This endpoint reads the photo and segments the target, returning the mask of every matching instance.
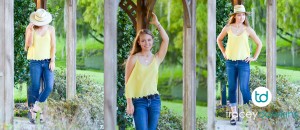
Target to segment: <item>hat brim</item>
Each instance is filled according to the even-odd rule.
[[[248,14],[249,16],[250,12],[237,12],[233,13],[230,13],[229,16],[231,16],[238,13],[245,13],[247,16]]]
[[[52,20],[52,15],[51,14],[47,12],[46,17],[47,18],[43,21],[42,22],[40,21],[35,20],[34,16],[35,18],[35,12],[34,12],[30,14],[30,22],[37,26],[41,26],[49,24]]]

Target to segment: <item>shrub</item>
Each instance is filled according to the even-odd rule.
[[[123,130],[125,130],[125,128],[132,127],[132,123],[133,119],[125,113],[126,113],[126,99],[124,95],[125,91],[125,68],[124,63],[128,57],[132,43],[135,37],[135,30],[130,19],[129,18],[123,10],[119,10],[118,16],[117,31],[117,60],[118,64],[117,71],[117,108],[118,106],[117,115],[117,123],[119,127],[118,129]]]
[[[295,124],[299,124],[300,116],[299,118],[300,110],[300,86],[288,82],[288,80],[285,76],[281,75],[277,75],[276,77],[276,81],[277,85],[276,84],[277,91],[276,100],[275,102],[271,102],[267,107],[262,107],[262,108],[255,106],[251,103],[251,111],[254,112],[260,113],[265,112],[270,113],[268,114],[275,113],[295,113],[299,115],[291,115],[284,117],[271,116],[266,118],[267,117],[259,117],[253,120],[245,119],[250,121],[248,125],[252,127],[249,129],[293,129],[295,128]],[[250,87],[251,91],[251,92],[257,87],[262,86],[266,86],[266,75],[262,70],[257,67],[251,71]],[[242,108],[246,111],[250,111],[247,105],[240,107]]]
[[[160,117],[159,121],[158,128],[163,130],[172,129],[182,129],[182,124],[181,126],[182,120],[182,118],[175,113],[173,112],[165,106],[162,107],[164,108],[162,108]]]
[[[103,109],[104,103],[104,93],[103,86],[95,85],[89,85],[91,86],[83,87],[81,93],[79,93],[74,99],[70,100],[61,100],[57,101],[52,99],[49,99],[48,103],[48,107],[47,116],[50,121],[45,125],[51,128],[58,129],[103,129],[104,119],[104,107]]]
[[[24,34],[27,26],[29,22],[28,18],[29,18],[30,13],[34,11],[35,7],[34,1],[33,3],[32,0],[17,0],[15,1],[14,2],[14,30],[14,70],[14,75],[15,87],[17,84],[26,83],[29,81],[29,75],[28,77],[29,71],[29,63],[26,57],[27,57],[26,53],[24,50],[25,36]]]
[[[66,98],[66,71],[64,70],[57,69],[55,72],[55,80],[54,84],[53,91],[49,97],[55,100],[60,100]],[[77,93],[81,93],[82,89],[88,86],[95,84],[91,79],[90,76],[86,75],[78,75],[77,73],[76,78],[76,91]]]
[[[158,129],[165,130],[178,130],[182,129],[182,116],[180,116],[173,112],[165,106],[163,106],[161,112],[160,118],[159,120]],[[206,128],[206,119],[202,118],[197,118],[196,121],[196,129],[199,130],[205,130]]]
[[[50,120],[45,125],[50,128],[59,129],[99,129],[103,127],[104,117],[104,91],[102,86],[92,81],[89,76],[80,74],[76,76],[76,87],[77,95],[71,100],[65,100],[66,94],[66,71],[57,69],[55,72],[55,82],[53,90],[48,100],[48,105],[47,116]]]

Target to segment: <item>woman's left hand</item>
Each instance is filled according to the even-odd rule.
[[[159,22],[156,15],[153,13],[152,14],[152,18],[150,22],[150,24],[154,24],[155,25],[159,24]]]
[[[252,57],[248,57],[244,60],[248,63],[249,61],[249,63],[253,61],[256,61],[257,59]]]
[[[50,60],[49,69],[52,71],[56,70],[55,69],[55,62],[51,61]]]

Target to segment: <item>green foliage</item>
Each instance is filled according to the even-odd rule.
[[[163,130],[172,129],[182,129],[182,124],[181,126],[182,118],[167,108],[168,107],[163,106],[163,108],[162,108],[160,117],[159,121],[158,128]]]
[[[66,35],[65,31],[64,16],[65,12],[64,14],[64,5],[65,1],[63,0],[57,0],[53,1],[50,2],[49,0],[47,3],[47,8],[50,13],[51,13],[53,18],[52,23],[55,28],[56,36],[61,37],[65,37]]]
[[[226,25],[229,18],[230,11],[232,7],[231,3],[228,1],[221,0],[217,0],[216,15],[218,16],[217,19],[217,26],[216,33],[217,37],[221,32],[224,26]],[[220,50],[216,44],[217,52],[217,60],[216,67],[217,81],[222,81],[226,83],[227,81],[226,69],[225,64],[225,60],[221,51]],[[227,36],[225,39],[224,37],[223,43],[226,47],[227,40]]]
[[[91,77],[86,75],[80,74],[76,75],[76,87],[77,95],[74,99],[70,100],[65,100],[66,94],[66,71],[57,69],[55,72],[55,83],[53,89],[53,91],[50,96],[48,100],[48,108],[47,115],[50,121],[46,123],[46,126],[49,126],[49,128],[62,129],[87,129],[102,128],[104,120],[104,91],[102,86],[95,82],[91,80]]]
[[[300,2],[299,0],[278,0],[275,4],[277,5],[276,10],[277,10],[276,14],[277,20],[277,36],[279,36],[280,37],[276,39],[284,39],[286,43],[287,42],[289,46],[293,45],[295,49],[299,48],[300,42],[299,43],[300,31],[300,25],[295,23],[299,23],[300,20],[299,17],[300,8],[299,10],[299,4],[295,4]],[[250,24],[257,34],[262,36],[263,38],[266,34],[266,28],[267,22],[266,24],[267,10],[267,1],[265,0],[255,0],[251,1],[245,1],[246,9],[249,12],[251,12],[250,18],[249,20]],[[276,41],[278,46],[278,44],[282,44],[281,41]],[[297,45],[299,46],[295,46],[295,43],[299,44]]]
[[[162,107],[162,108],[160,117],[158,125],[158,129],[165,130],[178,130],[182,129],[182,120],[183,118],[172,111],[165,106]],[[202,118],[197,118],[196,121],[196,129],[199,130],[205,130],[206,128],[206,119]]]
[[[261,68],[260,70],[257,66],[253,69],[251,69],[251,75],[250,82],[249,87],[250,85],[250,90],[252,91],[256,88],[262,86],[266,86],[266,74]],[[276,93],[280,95],[283,90],[284,88],[285,90],[285,87],[290,85],[290,81],[285,77],[287,76],[281,75],[276,75],[276,82],[277,90],[278,92]]]
[[[93,30],[98,34],[103,33],[104,25],[104,0],[81,0],[78,2],[79,8],[84,8],[84,9],[82,13],[83,21],[79,21],[79,23],[88,23],[88,24],[91,28]]]
[[[299,96],[300,86],[298,85],[292,84],[286,77],[286,76],[281,75],[277,75],[276,78],[276,89],[277,87],[276,101],[271,103],[266,107],[261,108],[253,105],[251,103],[251,111],[260,113],[263,112],[267,112],[271,113],[278,112],[294,112],[298,113],[298,116],[290,116],[292,115],[285,117],[268,117],[270,118],[262,117],[257,118],[254,120],[249,120],[249,126],[250,126],[254,129],[275,129],[273,128],[280,129],[289,129],[294,128],[296,123],[300,121],[299,112],[300,114],[300,94]],[[252,69],[251,73],[250,86],[251,91],[260,86],[266,86],[266,73],[260,69],[258,68],[254,68],[256,69]],[[249,107],[245,106],[242,107],[246,110],[244,111],[249,111]]]
[[[15,103],[14,114],[14,116],[21,117],[26,117],[28,113],[28,109],[26,104],[25,106],[26,103]]]
[[[100,86],[96,84],[92,84],[83,88],[81,92],[77,94],[78,96],[71,100],[54,100],[50,98],[48,101],[48,106],[47,117],[48,117],[50,121],[44,124],[50,128],[59,129],[103,129],[104,121],[104,93],[103,86]]]
[[[124,64],[127,58],[128,58],[132,43],[135,37],[135,30],[131,22],[131,21],[127,15],[123,10],[119,10],[117,28],[117,49],[118,47],[117,54],[118,63],[117,74],[118,72],[117,79],[117,105],[118,109],[117,114],[117,123],[119,127],[119,129],[124,129],[127,127],[131,127],[132,125],[132,118],[127,115],[126,112],[126,99],[124,94],[125,92],[125,75],[124,77],[125,72],[125,68]]]
[[[76,65],[77,69],[83,69],[81,70],[88,69],[95,69],[103,71],[103,63],[104,65],[103,58],[103,52],[104,46],[103,44],[99,44],[95,39],[89,37],[85,38],[86,37],[82,37],[77,40],[76,53]],[[56,65],[59,67],[65,67],[66,65],[66,45],[65,40],[67,40],[63,37],[57,37],[57,41],[56,48],[57,48],[56,53]],[[92,59],[97,59],[95,60]]]
[[[55,72],[55,80],[52,93],[51,92],[50,98],[54,99],[55,100],[62,100],[66,98],[66,70],[61,70],[57,69],[53,72]],[[92,85],[96,83],[95,82],[91,80],[91,77],[87,75],[83,75],[79,74],[76,77],[76,92],[81,94],[84,88]]]
[[[14,51],[14,77],[15,85],[18,84],[25,83],[23,82],[28,82],[29,78],[29,64],[27,60],[27,56],[24,50],[25,38],[25,31],[27,26],[29,22],[29,15],[34,11],[35,7],[34,1],[33,3],[32,0],[15,0],[14,3]]]
[[[15,109],[14,112],[14,116],[19,117],[26,117],[28,113],[28,109],[24,110],[19,109]]]
[[[299,34],[300,28],[300,20],[299,16],[300,12],[300,7],[299,0],[278,0],[277,3],[277,22],[278,26],[287,32],[289,32],[293,34],[296,32],[298,32],[298,37],[300,36],[300,32]]]
[[[161,0],[156,2],[154,11],[156,14],[162,26],[164,27],[170,38],[169,42],[168,51],[163,64],[171,65],[178,64],[183,65],[183,39],[184,31],[183,33],[184,21],[184,14],[182,2],[181,0]],[[197,0],[196,11],[196,50],[196,73],[197,77],[200,77],[196,81],[198,85],[197,87],[201,89],[206,89],[207,83],[207,58],[206,60],[207,54],[207,0]]]
[[[160,92],[162,99],[167,100],[172,100],[176,98],[172,96],[172,88],[178,88],[182,89],[182,74],[183,74],[181,66],[178,66],[162,65],[159,72],[158,86],[158,91]],[[182,97],[179,95],[178,95],[178,97]],[[180,94],[182,94],[181,92]]]
[[[104,46],[103,44],[99,44],[98,42],[91,38],[86,39],[82,38],[78,43],[76,50],[76,55],[77,65],[76,65],[78,69],[85,69],[90,68],[95,69],[99,69],[99,67],[102,71],[104,67],[103,62],[104,64],[103,57],[103,50]],[[94,60],[90,60],[90,58],[98,57],[100,57],[96,59],[99,60],[101,60],[100,65],[97,65]],[[92,62],[93,63],[88,63],[88,62]],[[95,64],[94,66],[91,64]]]
[[[27,87],[25,83],[24,84],[23,83],[21,87],[21,85],[16,85],[14,88],[14,102],[17,103],[25,103],[27,100],[27,89],[26,89]]]

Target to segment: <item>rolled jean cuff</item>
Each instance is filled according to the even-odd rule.
[[[237,103],[230,103],[231,108],[232,107],[237,106]]]

